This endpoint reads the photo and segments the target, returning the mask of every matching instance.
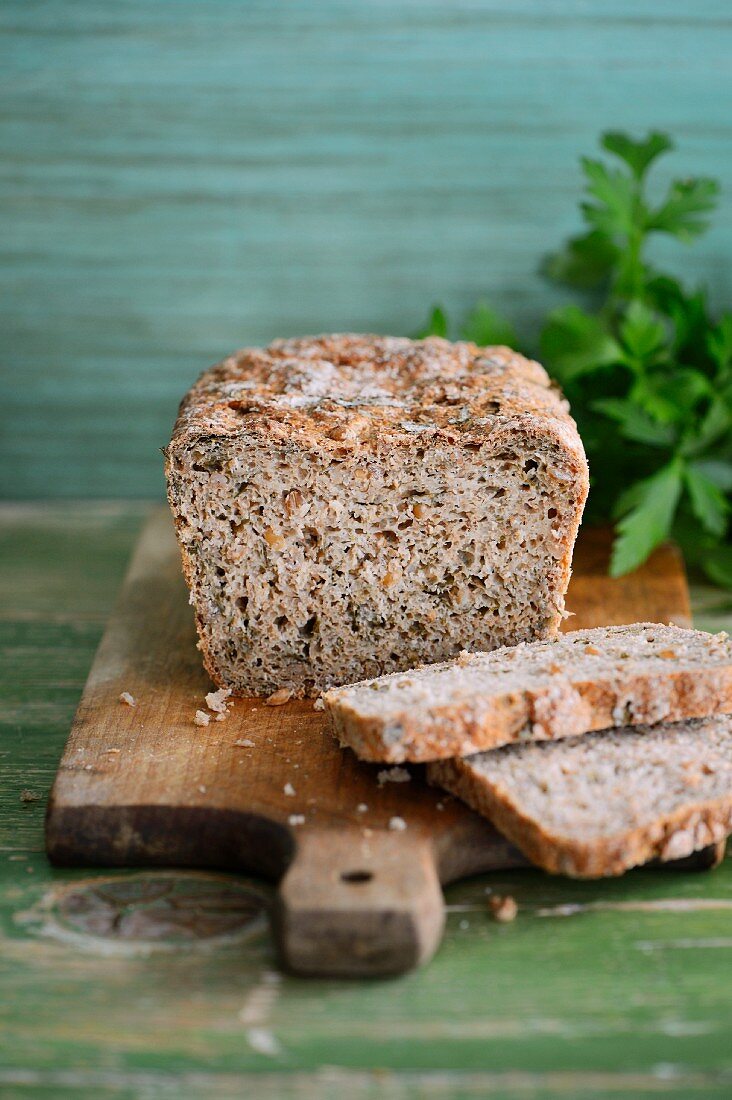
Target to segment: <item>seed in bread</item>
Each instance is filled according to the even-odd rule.
[[[433,337],[420,341],[392,337],[336,335],[278,341],[264,349],[245,349],[204,374],[184,400],[166,456],[168,490],[206,666],[216,683],[241,694],[317,695],[323,688],[458,655],[463,648],[484,649],[553,635],[561,622],[574,542],[589,484],[583,447],[565,404],[541,366],[505,348],[483,348]]]
[[[423,761],[468,755],[513,742],[562,738],[608,727],[674,721],[732,711],[732,642],[727,636],[649,622],[569,632],[549,642],[537,642],[471,655],[461,655],[455,660],[328,691],[323,697],[337,736],[363,759],[382,762]]]
[[[732,830],[732,716],[718,716],[706,719],[598,732],[563,740],[511,746],[467,758],[435,762],[427,767],[430,781],[451,791],[485,816],[535,864],[551,872],[587,879],[615,875],[652,859],[675,860],[724,840]]]

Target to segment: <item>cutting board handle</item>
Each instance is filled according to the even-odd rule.
[[[444,923],[444,905],[431,842],[424,834],[353,828],[345,831],[308,829],[297,838],[296,853],[280,885],[275,914],[275,925],[283,965],[299,974],[331,976],[381,976],[404,972],[430,959],[440,941]]]

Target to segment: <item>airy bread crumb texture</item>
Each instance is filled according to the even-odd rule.
[[[573,546],[588,487],[586,459],[573,421],[542,367],[505,348],[483,348],[433,337],[422,341],[375,336],[339,335],[276,342],[265,349],[245,349],[205,373],[183,402],[166,458],[168,488],[206,665],[215,682],[240,694],[270,695],[284,688],[296,695],[315,695],[330,686],[453,656],[465,648],[482,650],[555,634],[562,616]]]
[[[429,764],[429,780],[450,790],[487,817],[540,868],[577,877],[613,876],[651,859],[676,860],[724,839],[732,830],[732,716],[719,716],[707,719],[598,732],[559,741],[510,746],[471,757]]]
[[[654,623],[639,623],[570,632],[550,641],[521,644],[482,654],[462,653],[454,660],[331,690],[323,696],[337,736],[363,759],[385,762],[423,761],[468,755],[512,742],[561,738],[609,727],[678,720],[732,711],[732,643],[728,636]]]

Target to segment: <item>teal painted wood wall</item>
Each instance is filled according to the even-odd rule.
[[[54,0],[4,0],[0,7],[0,359],[2,368],[0,496],[155,495],[161,491],[160,455],[181,393],[201,369],[236,346],[300,331],[343,329],[411,332],[420,324],[431,301],[442,300],[457,316],[480,294],[508,312],[530,333],[545,308],[563,299],[535,274],[539,255],[577,225],[578,154],[590,151],[603,127],[667,128],[681,147],[669,170],[717,175],[726,190],[715,233],[691,252],[669,249],[669,258],[691,278],[709,281],[716,302],[732,301],[732,6],[729,0],[318,0]]]

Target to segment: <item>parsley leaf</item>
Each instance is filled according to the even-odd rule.
[[[732,545],[723,545],[711,549],[704,556],[702,563],[705,571],[714,582],[724,587],[732,588]]]
[[[631,301],[619,326],[620,335],[623,345],[629,354],[628,361],[633,364],[637,361],[652,361],[664,349],[666,341],[666,329],[651,309],[640,300]]]
[[[416,339],[422,339],[432,336],[439,336],[447,339],[449,330],[447,317],[443,308],[439,305],[432,306],[432,308],[426,324],[415,336]]]
[[[669,136],[661,132],[651,132],[646,139],[635,140],[626,134],[621,132],[612,131],[604,134],[601,139],[601,144],[604,149],[620,158],[631,168],[636,179],[642,180],[652,162],[664,153],[672,150],[674,146]]]
[[[618,248],[607,234],[599,230],[593,230],[588,233],[572,237],[562,249],[545,257],[541,266],[541,273],[551,280],[583,290],[594,289],[608,281],[618,259]]]
[[[684,468],[684,478],[693,513],[709,533],[721,538],[726,530],[729,507],[724,495],[716,485],[699,466],[692,464]]]
[[[585,202],[582,206],[585,219],[598,230],[611,236],[615,234],[626,234],[634,230],[637,213],[637,189],[632,178],[619,169],[608,168],[603,162],[583,157],[582,164],[587,180],[587,190],[598,201],[594,203]]]
[[[601,320],[575,306],[570,305],[556,310],[550,314],[541,336],[542,353],[560,380],[569,381],[581,375],[622,360],[623,354],[621,346],[608,332]]]
[[[674,181],[671,185],[666,198],[662,205],[650,214],[646,224],[647,230],[656,230],[665,232],[685,241],[690,240],[704,232],[709,223],[706,216],[715,208],[719,192],[719,184],[715,180],[707,178]]]
[[[682,489],[682,466],[680,460],[674,458],[672,462],[647,479],[636,483],[631,496],[625,498],[626,505],[630,505],[617,523],[617,537],[613,547],[610,570],[611,576],[617,577],[637,568],[662,541],[669,536]]]
[[[630,399],[608,397],[593,401],[593,408],[619,423],[621,434],[627,439],[656,447],[666,447],[674,442],[676,435],[675,429],[669,424],[660,423],[652,418],[646,411]]]
[[[719,373],[726,373],[732,366],[732,313],[725,313],[720,319],[717,325],[711,328],[707,336],[707,348],[718,369]]]
[[[478,302],[467,318],[463,325],[461,335],[463,339],[473,342],[480,346],[499,345],[508,345],[515,348],[517,344],[516,332],[512,325],[484,302]]]

